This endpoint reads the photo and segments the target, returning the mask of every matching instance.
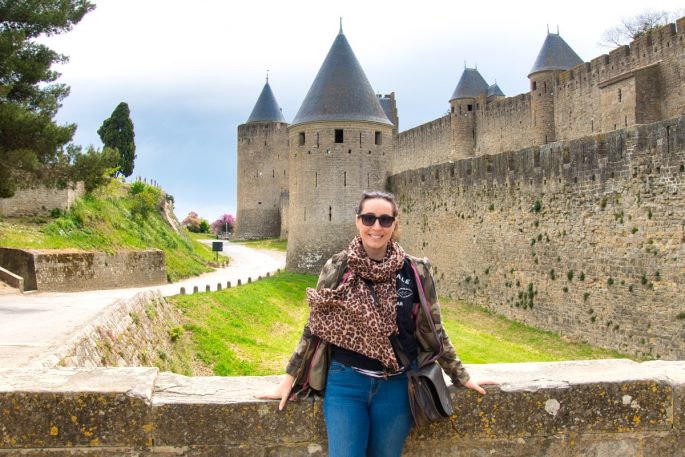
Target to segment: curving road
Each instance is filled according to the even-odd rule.
[[[229,266],[203,275],[167,285],[138,288],[103,290],[69,293],[48,292],[44,293],[8,294],[0,294],[0,368],[26,367],[43,357],[98,316],[107,306],[115,306],[116,300],[132,297],[139,292],[146,290],[160,290],[164,296],[177,295],[183,286],[189,294],[196,285],[203,292],[208,284],[212,290],[216,290],[218,282],[225,288],[229,280],[233,286],[237,284],[239,278],[244,284],[250,276],[253,280],[285,267],[285,252],[258,250],[225,241],[223,254],[232,258]]]

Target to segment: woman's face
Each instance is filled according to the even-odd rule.
[[[360,217],[356,217],[356,225],[364,247],[368,255],[373,259],[379,260],[384,257],[387,245],[391,238],[396,227],[397,221],[395,220],[390,227],[382,227],[377,219],[372,226],[367,226],[363,224]],[[382,198],[372,198],[364,201],[361,208],[360,215],[365,214],[371,214],[377,217],[384,216],[393,216],[393,207],[390,202]]]

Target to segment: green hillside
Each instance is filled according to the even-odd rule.
[[[66,214],[54,210],[51,217],[13,218],[0,218],[0,246],[5,247],[47,249],[76,248],[87,250],[96,250],[112,253],[118,250],[156,248],[165,251],[167,274],[170,281],[210,271],[209,263],[214,260],[214,255],[207,246],[182,234],[177,233],[163,218],[161,211],[166,195],[159,189],[139,182],[129,186],[116,180],[77,200]]]

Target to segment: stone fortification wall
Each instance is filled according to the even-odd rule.
[[[530,146],[531,108],[530,93],[526,93],[485,104],[485,98],[481,97],[483,109],[477,112],[476,146],[475,155],[494,154],[505,151],[521,149]]]
[[[238,197],[235,235],[235,239],[255,239],[280,236],[281,231],[281,216],[280,209],[282,193],[287,192],[288,178],[288,147],[287,124],[276,122],[255,122],[238,126]]]
[[[11,217],[35,215],[46,215],[56,208],[66,212],[69,209],[75,200],[83,195],[85,191],[83,182],[79,182],[61,189],[38,186],[33,188],[23,189],[18,189],[13,197],[7,198],[0,198],[0,216]]]
[[[288,248],[286,266],[289,271],[318,273],[326,260],[333,254],[345,248],[355,233],[354,224],[354,209],[363,191],[370,189],[381,189],[385,188],[387,168],[392,150],[392,126],[362,122],[347,122],[337,121],[306,123],[289,128],[290,148],[289,168],[290,172],[289,197]],[[342,142],[336,143],[335,130],[342,130]]]
[[[685,18],[681,18],[674,24],[670,24],[641,36],[629,44],[615,49],[607,55],[598,56],[590,62],[579,65],[559,75],[555,97],[555,122],[558,139],[576,138],[598,132],[605,132],[641,123],[648,123],[685,114],[685,95],[683,73],[685,69]]]
[[[17,369],[0,371],[0,455],[15,456],[170,456],[325,456],[327,450],[321,400],[291,403],[280,413],[276,402],[255,400],[253,395],[273,390],[281,377],[184,377],[147,368]],[[503,382],[482,396],[462,388],[451,388],[456,414],[443,423],[411,432],[403,454],[408,456],[495,455],[507,457],[548,456],[564,457],[611,456],[640,457],[685,455],[685,415],[682,402],[685,394],[685,362],[647,362],[639,364],[624,359],[588,362],[486,365],[468,367],[477,378],[496,378]]]
[[[682,267],[685,246],[685,117],[672,120],[493,156],[484,156],[407,172],[391,177],[390,186],[400,199],[403,247],[409,252],[432,259],[440,294],[449,294],[488,307],[497,313],[581,340],[633,354],[674,359],[685,357],[685,274]]]
[[[121,251],[111,255],[101,252],[91,252],[72,249],[56,250],[47,250],[0,248],[0,266],[24,278],[24,290],[53,291],[75,291],[135,287],[163,284],[167,282],[164,252],[157,249],[134,251]]]
[[[424,167],[450,160],[455,160],[454,145],[451,127],[451,116],[448,115],[397,134],[397,145],[391,164],[392,168],[391,175],[407,170]]]

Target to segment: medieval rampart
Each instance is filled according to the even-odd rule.
[[[492,102],[487,104],[481,103],[482,109],[477,112],[476,145],[476,155],[500,153],[504,151],[521,149],[530,145],[531,112],[530,99],[530,92]],[[485,98],[481,97],[482,102],[485,102]]]
[[[392,160],[392,173],[398,173],[405,170],[419,168],[453,159],[453,142],[450,115],[442,117],[400,133],[397,138],[397,148]]]
[[[254,400],[254,395],[275,389],[280,377],[188,377],[159,372],[154,368],[47,368],[0,370],[0,456],[115,456],[119,457],[176,456],[326,456],[326,442],[321,400],[292,403],[279,413],[275,401]],[[653,361],[640,364],[626,360],[605,361],[528,364],[476,365],[468,368],[476,377],[501,379],[502,385],[490,388],[484,397],[463,388],[451,389],[456,413],[449,421],[410,433],[404,452],[405,456],[496,455],[507,457],[540,456],[574,457],[581,456],[684,456],[685,415],[682,402],[685,394],[685,363]]]
[[[403,223],[402,243],[409,253],[427,256],[432,260],[440,294],[449,294],[490,308],[498,313],[587,342],[633,354],[673,359],[685,357],[685,275],[682,268],[685,244],[685,117],[492,156],[485,156],[409,171],[390,177],[390,188],[399,196]]]

